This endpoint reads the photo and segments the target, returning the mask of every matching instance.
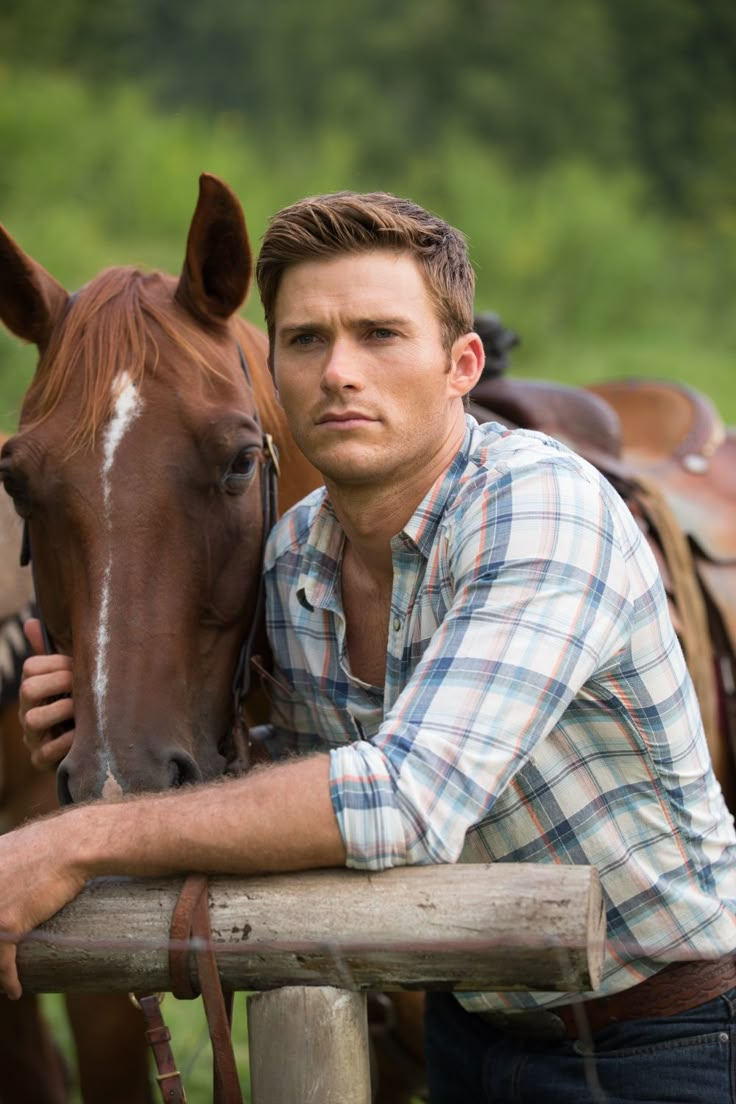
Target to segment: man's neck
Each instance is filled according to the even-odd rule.
[[[353,556],[375,577],[392,574],[391,541],[406,525],[432,486],[447,469],[461,446],[465,430],[464,421],[448,437],[429,465],[418,471],[401,473],[401,477],[376,484],[344,485],[331,480],[325,480],[332,505],[349,542]]]

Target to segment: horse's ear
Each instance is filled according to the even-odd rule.
[[[0,225],[0,320],[17,336],[38,346],[41,351],[45,349],[53,329],[65,310],[69,297],[67,292],[44,268],[23,252],[10,235]]]
[[[243,211],[234,193],[219,178],[203,173],[199,180],[199,196],[189,232],[184,266],[176,292],[176,300],[201,321],[224,321],[243,304],[251,281],[253,262]]]

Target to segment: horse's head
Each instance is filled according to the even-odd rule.
[[[59,795],[63,802],[174,786],[222,774],[233,722],[232,677],[256,607],[263,539],[264,427],[283,439],[283,427],[266,368],[266,339],[234,316],[246,295],[253,266],[242,211],[233,193],[213,177],[202,176],[181,279],[122,268],[107,269],[72,297],[4,233],[0,233],[0,317],[15,334],[39,346],[38,368],[24,402],[20,430],[3,448],[0,472],[18,511],[27,522],[39,603],[50,637],[57,649],[73,656],[76,733],[72,749],[59,768]]]

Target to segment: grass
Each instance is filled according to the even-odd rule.
[[[163,1006],[164,1019],[171,1032],[173,1052],[182,1073],[188,1104],[212,1104],[212,1079],[211,1052],[204,1013],[201,1001],[178,1001],[170,995],[165,998]],[[235,1051],[245,1103],[250,1104],[249,1061],[247,1036],[246,993],[238,993],[235,998],[233,1032]],[[64,1009],[63,996],[56,994],[47,994],[42,997],[43,1006],[56,1038],[72,1068],[74,1067],[74,1046]],[[69,1104],[82,1104],[79,1092],[74,1092]],[[413,1104],[422,1104],[417,1097]]]
[[[164,1019],[171,1032],[173,1053],[183,1077],[188,1104],[212,1104],[212,1077],[211,1052],[205,1017],[201,1001],[178,1001],[168,994],[163,1005]],[[236,1057],[246,1104],[250,1103],[246,1008],[246,993],[236,994],[233,1029]],[[63,996],[57,994],[47,994],[42,997],[44,1011],[52,1027],[55,1037],[72,1068],[74,1068],[74,1044],[65,1013]],[[80,1094],[75,1091],[69,1104],[82,1104]]]

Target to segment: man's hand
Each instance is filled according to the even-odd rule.
[[[54,769],[70,750],[74,734],[73,728],[61,734],[55,731],[56,726],[65,722],[73,722],[72,681],[72,660],[68,657],[59,654],[45,655],[40,623],[37,619],[30,619],[24,623],[24,631],[36,654],[25,661],[20,691],[20,704],[19,715],[24,735],[24,741],[30,752],[33,765],[40,770]]]
[[[0,838],[0,991],[15,999],[21,992],[16,966],[15,944],[19,936],[40,924],[69,902],[91,877],[108,876],[160,877],[197,871],[239,875],[345,866],[346,852],[330,796],[330,756],[320,753],[249,771],[241,777],[155,794],[132,795],[118,802],[99,801],[77,806],[31,823]]]
[[[4,991],[10,999],[18,999],[22,992],[16,965],[16,939],[49,918],[80,892],[84,884],[84,876],[64,854],[65,833],[62,814],[39,820],[0,837],[0,868],[3,872],[0,882],[0,993]]]

